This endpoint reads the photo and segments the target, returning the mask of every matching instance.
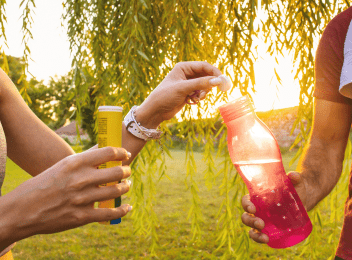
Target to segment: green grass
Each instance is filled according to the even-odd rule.
[[[164,177],[156,184],[157,192],[155,210],[160,222],[157,229],[160,246],[156,251],[160,259],[218,259],[224,251],[222,249],[215,253],[214,252],[218,245],[215,241],[217,237],[217,223],[216,214],[223,198],[219,194],[218,188],[221,180],[215,182],[213,188],[209,190],[205,187],[203,173],[205,167],[200,153],[195,153],[195,158],[197,165],[197,181],[199,185],[202,211],[204,215],[203,233],[201,241],[195,243],[191,243],[191,224],[187,217],[191,196],[190,192],[186,188],[184,182],[186,172],[184,167],[185,153],[182,151],[172,150],[173,159],[167,159],[168,174],[171,181]],[[132,234],[134,230],[132,221],[127,214],[119,226],[105,226],[94,223],[83,227],[56,234],[46,235],[38,235],[19,242],[13,250],[15,259],[129,259],[156,259],[149,255],[149,240]],[[296,259],[302,250],[302,243],[286,250],[278,250],[250,241],[250,259]],[[4,194],[8,193],[21,183],[31,177],[8,159],[6,177],[3,189]],[[325,243],[321,248],[322,259],[326,259],[335,249],[333,245]],[[296,164],[288,168],[288,163],[294,155],[294,151],[283,154],[283,160],[286,171],[295,170]],[[128,203],[130,198],[123,196],[123,202]],[[332,226],[326,226],[323,232],[331,230]],[[239,211],[238,218],[243,213]],[[338,239],[338,234],[334,239]]]

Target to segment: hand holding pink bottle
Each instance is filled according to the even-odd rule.
[[[312,232],[312,225],[305,209],[292,183],[286,174],[282,164],[282,159],[279,147],[272,133],[262,121],[258,118],[254,112],[254,108],[248,96],[245,96],[218,108],[228,128],[228,148],[230,155],[232,161],[245,183],[249,191],[251,200],[256,208],[256,216],[260,218],[265,222],[265,228],[261,231],[269,237],[269,241],[268,245],[273,248],[284,248],[292,246],[304,240]]]
[[[254,215],[256,212],[256,208],[254,204],[250,200],[249,194],[247,194],[242,197],[242,206],[245,211],[242,215],[241,219],[242,219],[243,224],[253,229],[249,230],[249,235],[256,243],[264,243],[266,244],[270,241],[267,235],[261,232],[265,226],[264,221]],[[308,205],[309,201],[308,195],[306,190],[309,189],[309,185],[304,177],[305,176],[298,172],[288,172],[287,175],[291,181],[305,208],[308,212],[313,206]]]

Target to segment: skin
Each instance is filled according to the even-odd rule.
[[[328,195],[338,182],[342,171],[345,148],[347,143],[351,124],[352,113],[352,109],[350,105],[318,99],[314,100],[313,122],[312,131],[307,145],[299,162],[298,167],[296,172],[289,172],[288,176],[291,180],[301,200],[307,211],[311,210],[323,199]],[[256,210],[254,204],[250,201],[250,197],[247,193],[242,199],[242,206],[246,212],[242,216],[242,222],[246,225],[252,228],[249,232],[250,237],[256,242],[261,243],[269,243],[268,236],[260,232],[265,226],[264,221],[254,216]]]
[[[132,209],[128,203],[113,209],[94,209],[94,202],[117,198],[128,191],[130,187],[130,182],[123,179],[131,176],[131,170],[128,166],[147,142],[132,135],[123,126],[122,137],[122,148],[108,147],[98,149],[96,146],[80,154],[75,154],[68,144],[64,141],[35,116],[25,103],[14,85],[4,72],[0,70],[0,120],[3,126],[7,142],[8,156],[23,169],[34,177],[25,182],[11,192],[0,198],[0,255],[5,253],[5,249],[15,242],[37,234],[48,234],[67,230],[94,222],[107,221],[125,216]],[[157,128],[160,123],[173,117],[185,106],[187,96],[199,89],[202,96],[197,100],[204,99],[209,90],[216,85],[208,81],[221,75],[220,70],[205,62],[182,62],[177,64],[160,84],[140,106],[135,113],[136,120],[143,126],[149,128]],[[112,160],[123,161],[123,166],[104,169],[96,168],[101,164]],[[98,186],[102,184],[124,180],[120,184],[103,187]]]

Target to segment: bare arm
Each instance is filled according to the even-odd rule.
[[[312,209],[319,202],[328,195],[337,183],[341,175],[345,151],[351,125],[352,110],[350,105],[323,100],[315,99],[314,104],[314,115],[313,126],[308,143],[299,162],[297,170],[307,182],[308,186],[306,193],[306,198],[305,205],[308,211]]]
[[[6,138],[8,156],[25,171],[34,176],[44,171],[62,159],[75,153],[70,146],[41,121],[30,109],[24,101],[16,88],[12,82],[4,72],[0,69],[0,120],[3,126]]]
[[[8,155],[12,160],[24,170],[33,176],[35,176],[44,171],[67,156],[74,154],[72,148],[60,137],[42,122],[30,109],[24,101],[17,89],[5,73],[0,68],[0,120],[3,126],[6,138]],[[123,128],[122,135],[122,147],[133,154],[130,159],[123,164],[128,165],[144,146],[146,142],[140,139],[135,137]],[[149,122],[144,124],[156,128],[160,122],[150,121],[147,114],[142,114],[143,117],[136,118],[143,122]]]

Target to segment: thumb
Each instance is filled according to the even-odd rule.
[[[98,144],[95,145],[87,150],[88,151],[98,149]]]
[[[213,76],[207,76],[203,77],[186,80],[183,80],[181,84],[182,84],[182,87],[188,95],[194,91],[199,90],[203,90],[207,91],[211,89],[212,87],[220,85],[222,82],[220,78]]]
[[[299,172],[290,172],[287,174],[291,181],[293,185],[297,185],[298,184],[302,181],[301,176]]]

